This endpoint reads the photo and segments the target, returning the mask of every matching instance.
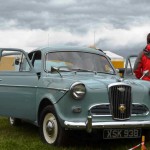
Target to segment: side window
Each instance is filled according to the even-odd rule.
[[[26,59],[25,55],[21,52],[19,51],[15,51],[3,50],[2,52],[2,56],[0,62],[0,71],[10,71],[17,72],[26,71],[30,71],[30,67],[29,64]]]

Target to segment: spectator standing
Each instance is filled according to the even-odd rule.
[[[140,52],[136,60],[134,66],[134,70],[133,68],[136,77],[139,79],[142,77],[143,73],[147,70],[149,71],[149,73],[145,75],[145,76],[141,79],[150,81],[150,32],[147,36],[147,44],[145,48],[144,48],[142,52]]]

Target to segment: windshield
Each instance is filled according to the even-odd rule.
[[[114,74],[115,72],[113,68],[105,56],[100,55],[92,53],[80,52],[50,52],[52,53],[47,53],[46,58],[46,70],[47,72],[51,71],[51,67],[55,67],[60,68],[60,71],[66,71],[64,70],[73,71],[91,71],[96,72],[107,73]]]

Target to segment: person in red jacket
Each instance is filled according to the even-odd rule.
[[[133,70],[135,74],[135,76],[139,79],[142,77],[142,78],[143,80],[147,80],[150,81],[150,36],[150,32],[147,36],[147,45],[142,52],[140,52],[135,62]],[[147,69],[149,72],[149,73],[148,73],[143,77],[142,76],[144,72],[146,71]]]

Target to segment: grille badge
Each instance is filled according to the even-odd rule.
[[[125,90],[126,89],[122,87],[118,87],[120,88],[116,88],[121,92],[124,92]]]
[[[120,104],[119,108],[118,108],[121,113],[124,113],[126,109],[126,108],[124,104]]]

